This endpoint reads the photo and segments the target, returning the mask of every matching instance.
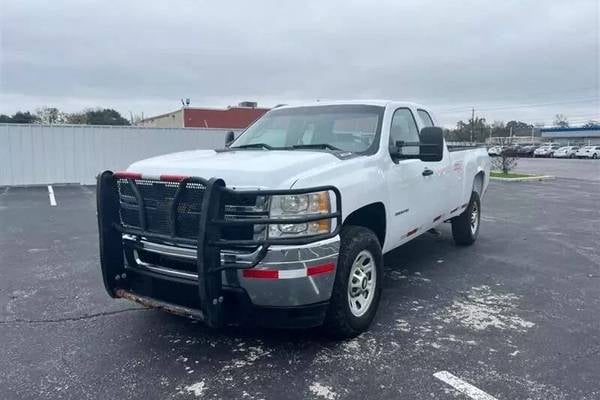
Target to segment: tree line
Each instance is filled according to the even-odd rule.
[[[447,140],[461,142],[485,142],[487,138],[494,137],[527,136],[541,137],[540,128],[522,121],[512,120],[508,122],[500,121],[496,121],[489,123],[484,119],[476,116],[466,122],[461,120],[457,123],[456,128],[445,130],[445,136]],[[570,126],[568,119],[562,114],[556,114],[553,125],[556,127],[561,127],[566,128]],[[600,128],[600,122],[594,121],[589,121],[581,127],[588,128]]]
[[[130,125],[130,121],[122,116],[118,111],[108,108],[92,108],[72,113],[65,113],[54,107],[45,107],[37,109],[33,114],[29,111],[19,111],[11,116],[0,113],[0,123],[44,124],[77,124],[100,125]]]

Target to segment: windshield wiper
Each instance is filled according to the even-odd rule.
[[[330,144],[324,143],[321,143],[317,144],[299,144],[291,146],[291,148],[296,149],[313,149],[311,148],[318,149],[326,149],[336,151],[342,151],[342,150]]]
[[[251,143],[253,144],[248,144],[236,146],[234,147],[230,147],[230,149],[234,149],[253,148],[263,148],[269,150],[273,150],[273,147],[267,144],[263,143]]]

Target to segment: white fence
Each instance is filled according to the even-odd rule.
[[[109,126],[68,125],[0,124],[0,186],[66,183],[94,184],[97,173],[105,169],[122,170],[134,161],[153,156],[178,151],[197,149],[210,149],[223,147],[228,130],[193,128],[180,129],[172,128],[152,128]]]

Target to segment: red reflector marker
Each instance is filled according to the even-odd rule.
[[[307,272],[307,276],[311,276],[319,274],[326,273],[334,271],[335,267],[335,263],[329,263],[325,264],[311,267],[308,267]]]
[[[251,268],[253,269],[244,269],[243,272],[243,277],[250,278],[273,279],[278,279],[278,270],[257,269]]]
[[[137,173],[125,171],[119,171],[113,174],[118,178],[125,179],[140,179],[142,178],[142,174],[141,173]]]
[[[177,175],[160,175],[160,179],[161,181],[174,182],[180,182],[185,179],[187,178],[187,176]]]
[[[242,270],[243,277],[248,278],[271,279],[284,279],[305,278],[308,276],[312,276],[320,274],[329,273],[335,271],[335,263],[329,263],[306,268],[288,270],[264,269],[255,268]]]

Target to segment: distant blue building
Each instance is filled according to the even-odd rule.
[[[541,136],[546,140],[566,145],[584,144],[586,145],[591,144],[596,145],[596,144],[600,145],[600,127],[585,128],[581,127],[577,128],[576,127],[562,128],[559,127],[555,128],[541,128]]]

